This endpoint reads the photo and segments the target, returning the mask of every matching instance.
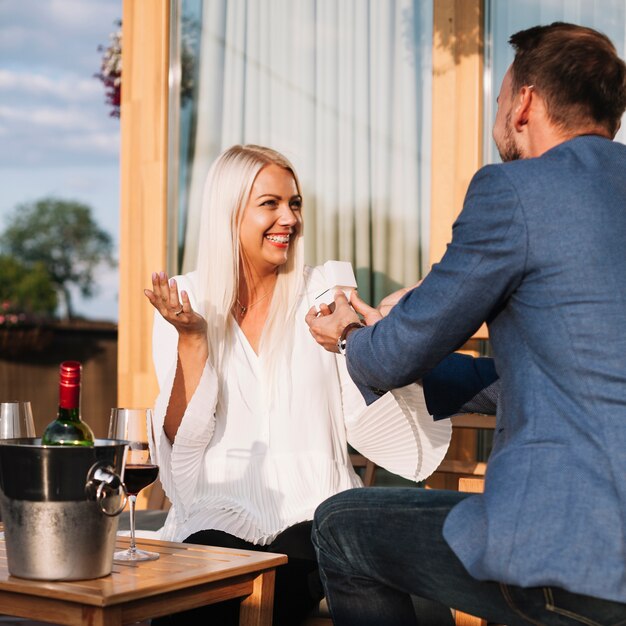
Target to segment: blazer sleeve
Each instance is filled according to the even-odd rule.
[[[470,184],[463,210],[454,225],[452,241],[440,263],[435,265],[419,287],[406,294],[387,316],[375,325],[354,331],[349,335],[346,349],[348,371],[356,384],[384,391],[407,385],[422,378],[448,355],[464,344],[484,321],[490,321],[521,282],[525,270],[527,250],[527,233],[521,205],[515,189],[501,166],[486,166],[477,173]]]
[[[493,358],[474,358],[466,354],[453,353],[447,357],[438,365],[423,377],[422,383],[426,405],[430,414],[438,420],[458,413],[471,412],[479,412],[493,415],[496,411],[499,388],[499,381]]]

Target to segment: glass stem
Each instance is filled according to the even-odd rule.
[[[136,552],[135,533],[135,511],[136,495],[131,494],[129,495],[130,511],[130,543],[129,550],[132,554]]]

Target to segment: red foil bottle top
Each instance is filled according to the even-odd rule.
[[[59,381],[59,407],[67,409],[72,409],[79,408],[80,396],[80,387],[82,366],[80,362],[74,361],[66,361],[60,364]]]

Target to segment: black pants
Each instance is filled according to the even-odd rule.
[[[279,534],[271,544],[264,546],[254,545],[222,531],[208,530],[200,531],[185,539],[185,543],[189,543],[258,551],[283,553],[288,556],[288,564],[277,567],[273,615],[273,626],[295,626],[301,623],[323,597],[323,591],[319,577],[316,558],[311,539],[312,522],[302,522],[291,527]],[[239,600],[232,600],[152,620],[153,626],[190,626],[202,624],[208,626],[237,626],[239,618]]]

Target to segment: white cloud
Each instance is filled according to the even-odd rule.
[[[98,70],[100,53],[96,50],[99,45],[108,45],[108,34],[115,29],[114,21],[122,17],[122,0],[0,0],[0,56],[4,66],[49,68],[67,66],[82,70],[86,78]]]
[[[8,49],[18,46],[29,36],[29,30],[23,26],[19,25],[9,25],[11,26],[6,26],[0,29],[1,48]],[[1,3],[0,7],[2,7]]]
[[[0,153],[0,168],[19,166],[30,168],[56,164],[79,165],[88,163],[94,165],[100,161],[115,162],[119,160],[120,125],[118,120],[109,116],[106,107],[85,104],[54,102],[43,104],[37,98],[25,99],[23,103],[0,103],[0,132],[2,139],[3,149]]]
[[[90,113],[79,108],[65,107],[27,106],[21,108],[14,106],[0,106],[0,118],[13,123],[44,128],[48,127],[54,131],[65,130],[74,132],[88,130],[96,130],[100,128],[99,120],[95,119]]]
[[[86,79],[74,74],[67,74],[57,79],[49,75],[0,69],[0,92],[11,92],[11,95],[18,97],[22,96],[43,98],[44,97],[52,97],[69,102],[90,101],[103,97],[104,91],[103,86],[94,78]]]
[[[83,151],[90,154],[98,154],[114,156],[118,156],[120,143],[119,133],[114,134],[99,132],[70,136],[66,138],[65,145],[68,149],[72,149],[78,151]]]
[[[119,6],[119,2],[113,2],[110,0],[89,1],[81,0],[48,0],[48,18],[55,23],[62,24],[77,29],[82,29],[87,24],[100,24],[109,22],[112,10],[112,7]],[[119,18],[121,18],[121,6]]]

